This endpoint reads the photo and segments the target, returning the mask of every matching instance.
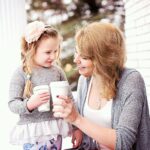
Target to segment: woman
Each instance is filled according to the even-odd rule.
[[[96,23],[96,22],[88,25],[78,31],[75,38],[76,40],[76,48],[75,61],[81,75],[78,83],[77,98],[77,104],[80,114],[78,112],[75,108],[72,101],[68,97],[58,96],[61,100],[54,105],[62,105],[64,109],[54,109],[54,114],[61,111],[61,117],[71,123],[85,133],[84,140],[82,141],[82,145],[86,150],[99,149],[134,150],[146,150],[150,149],[150,126],[148,105],[144,81],[139,72],[134,69],[129,69],[125,67],[125,62],[126,58],[124,37],[119,29],[110,23]]]

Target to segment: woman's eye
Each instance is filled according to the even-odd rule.
[[[81,56],[81,58],[85,60],[89,59],[89,58],[85,56]]]
[[[82,57],[82,59],[89,59],[86,57]]]

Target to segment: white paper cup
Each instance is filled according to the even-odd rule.
[[[33,88],[33,93],[35,94],[39,94],[45,92],[50,92],[49,86],[47,85],[40,85]],[[48,102],[43,104],[38,107],[38,111],[42,112],[49,111],[50,111],[50,101],[48,101]]]
[[[69,85],[67,81],[54,81],[56,82],[51,82],[50,85],[50,89],[52,97],[52,101],[55,102],[53,101],[58,101],[61,99],[57,98],[58,94],[60,96],[68,96],[69,92]],[[60,113],[55,113],[56,117],[59,117],[60,115]],[[62,106],[53,106],[56,108],[60,107]]]

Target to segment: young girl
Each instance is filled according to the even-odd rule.
[[[53,28],[49,26],[45,26],[42,22],[36,21],[27,25],[24,35],[22,39],[22,50],[21,54],[22,58],[22,66],[17,69],[14,74],[10,83],[9,96],[9,107],[11,111],[18,114],[20,118],[17,124],[12,131],[10,141],[13,144],[19,144],[23,145],[23,150],[44,150],[51,149],[60,150],[62,143],[62,137],[66,137],[70,132],[70,126],[65,122],[61,118],[57,119],[53,117],[52,110],[43,112],[38,111],[38,107],[43,104],[49,101],[50,97],[49,92],[45,92],[38,94],[34,94],[32,89],[36,86],[41,85],[49,85],[53,81],[59,81],[66,80],[65,74],[63,72],[55,63],[59,55],[60,51],[60,45],[62,38],[57,31]],[[71,91],[70,94],[71,97]]]

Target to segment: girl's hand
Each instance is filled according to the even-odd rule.
[[[30,98],[27,103],[27,107],[29,111],[31,111],[36,108],[45,103],[49,101],[50,97],[50,96],[49,92],[42,92],[44,93],[37,94],[33,94]]]
[[[54,116],[57,117],[58,117],[57,115],[59,112],[59,117],[63,118],[68,122],[73,124],[73,123],[77,118],[79,115],[79,114],[76,109],[72,100],[65,96],[58,96],[58,97],[60,100],[53,102],[54,107],[53,108]]]
[[[82,142],[83,136],[83,132],[81,130],[77,129],[75,130],[73,130],[72,137],[73,148],[76,148],[80,146]]]

